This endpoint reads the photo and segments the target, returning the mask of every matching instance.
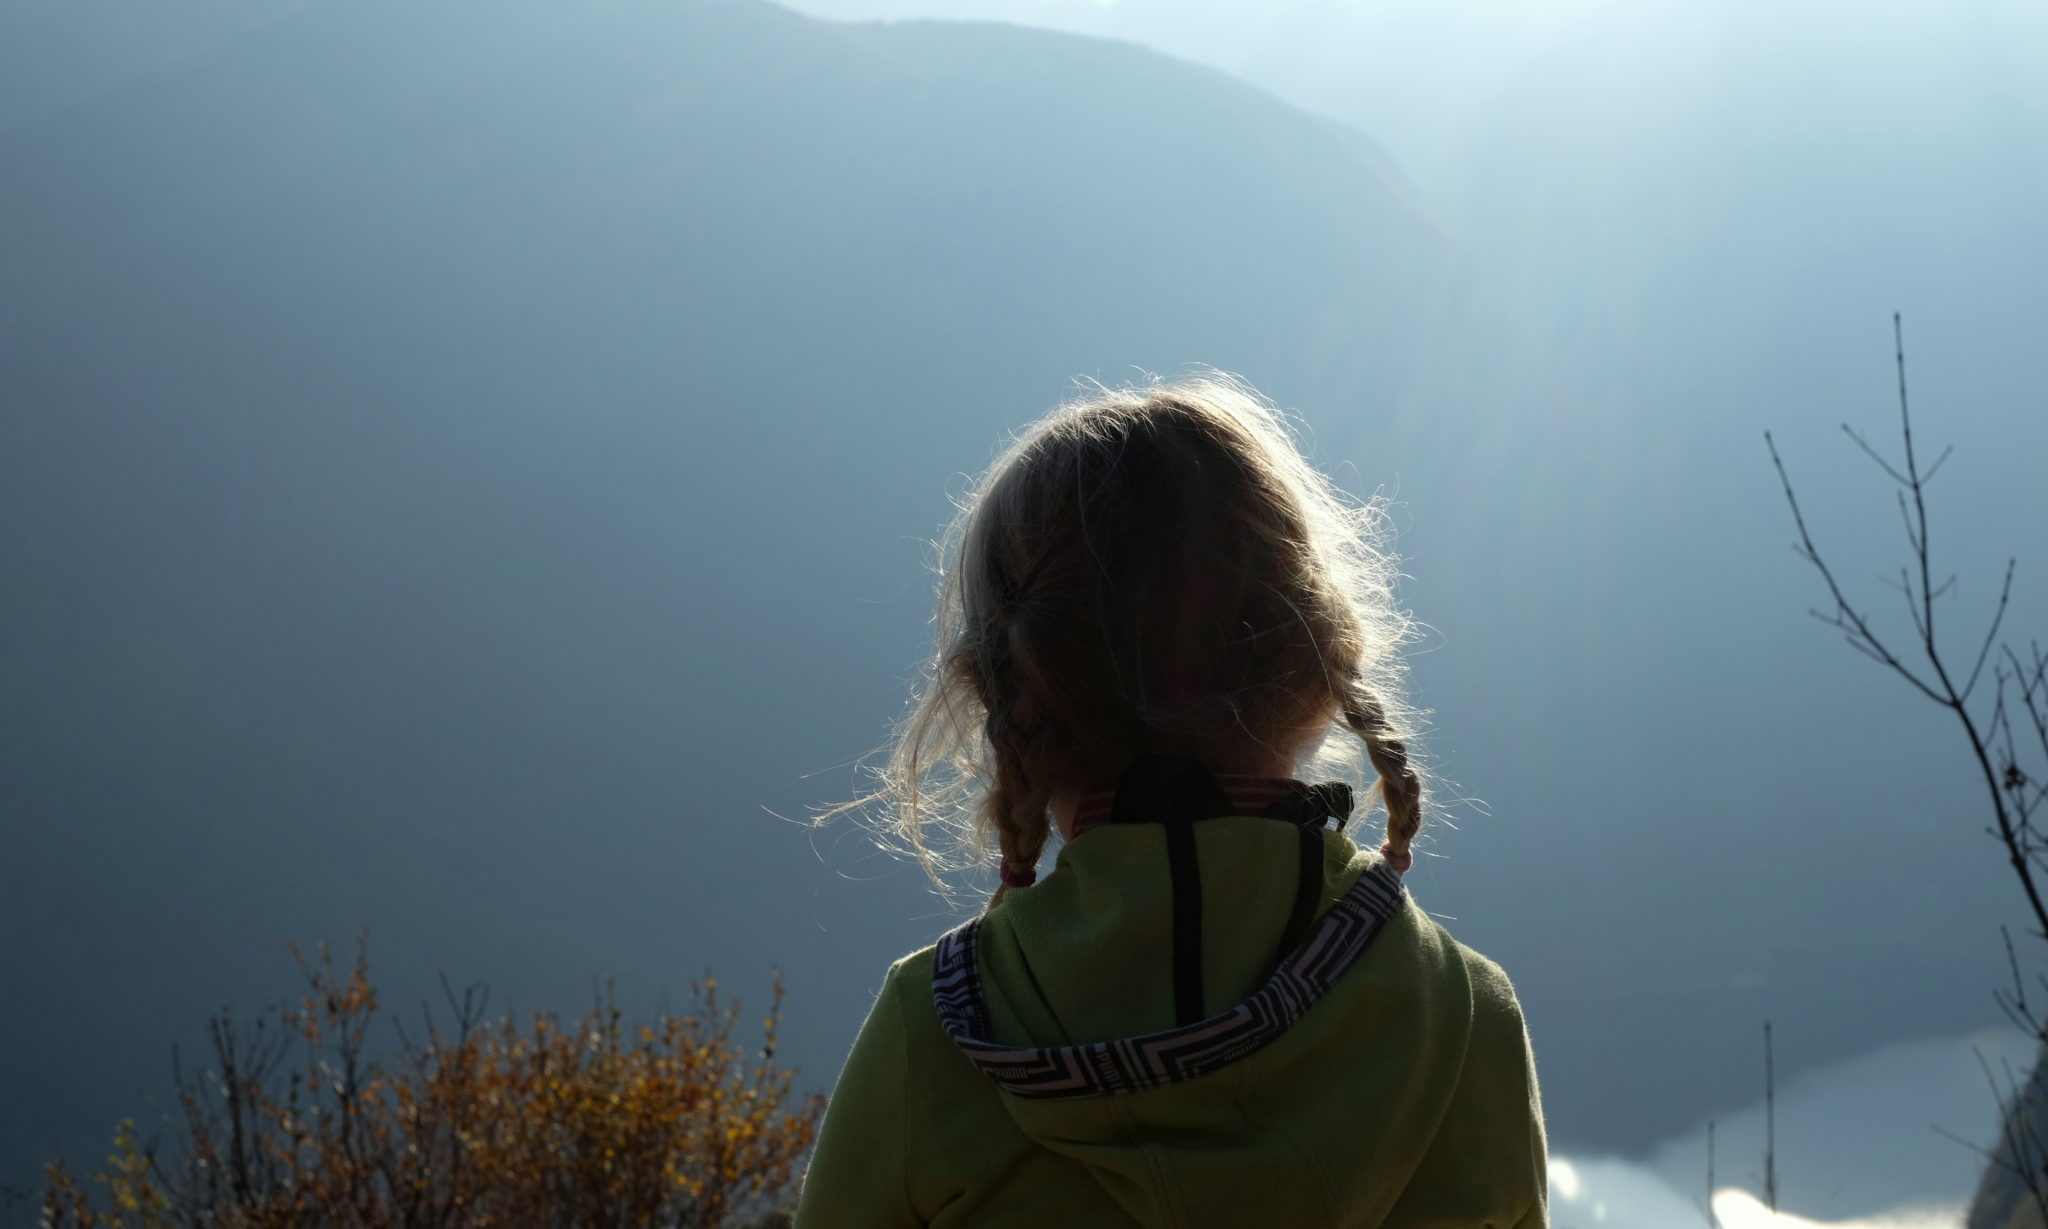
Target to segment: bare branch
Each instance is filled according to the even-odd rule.
[[[1863,452],[1892,478],[1903,487],[1911,485],[1908,478],[1900,473],[1879,453],[1873,447],[1863,435],[1856,431],[1844,421],[1840,426],[1845,434],[1859,446]]]
[[[1931,632],[1928,623],[1922,618],[1921,603],[1915,594],[1908,572],[1904,567],[1900,569],[1901,580],[1897,588],[1906,596],[1908,613],[1916,632],[1924,644],[1931,642]]]
[[[2008,927],[2001,925],[1999,929],[2007,956],[2014,987],[2011,999],[2014,1009],[2021,1018],[2027,1020],[2026,1029],[2040,1042],[2048,1045],[2048,1022],[2035,1020],[2029,1008],[2023,981]]]
[[[1851,633],[1851,642],[1903,677],[1937,704],[1950,705],[1952,701],[1936,691],[1911,670],[1871,631],[1865,618],[1846,598],[1832,572],[1815,547],[1771,432],[1765,431],[1766,443],[1800,535],[1799,549],[1820,573],[1836,604],[1839,624]]]
[[[1909,567],[1901,569],[1896,587],[1904,599],[1926,673],[1910,670],[1845,594],[1815,545],[1772,435],[1766,431],[1766,443],[1799,532],[1799,551],[1821,575],[1836,608],[1833,617],[1815,614],[1842,632],[1849,646],[1899,674],[1930,700],[1954,713],[1975,759],[1991,805],[1994,831],[2029,903],[2037,934],[2048,939],[2048,903],[2043,900],[2042,883],[2048,880],[2048,845],[2030,822],[2035,807],[2048,804],[2048,656],[2034,643],[2025,661],[2008,645],[2002,654],[2012,673],[1996,672],[1999,682],[1987,724],[1969,704],[2002,632],[2017,563],[2009,559],[1996,608],[1965,674],[1956,672],[1941,649],[1934,602],[1957,587],[1954,575],[1935,585],[1925,490],[1929,481],[1954,453],[1947,447],[1923,472],[1912,427],[1901,315],[1893,313],[1894,341],[1902,464],[1893,464],[1850,424],[1841,424],[1846,435],[1898,486],[1895,495],[1910,552]],[[2042,751],[2043,771],[2032,775],[2021,766],[2011,707],[2006,703],[2007,680],[2012,682]],[[2048,1021],[2034,1024],[2036,1032],[2048,1032]],[[2025,999],[2015,998],[2015,1006],[2026,1012]]]
[[[1921,546],[1913,524],[1910,512],[1905,499],[1905,491],[1894,492],[1909,547],[1916,555],[1920,550]]]
[[[2006,1167],[2011,1168],[2011,1162],[2002,1162],[1994,1151],[1962,1137],[1935,1123],[1930,1123],[1930,1128],[1937,1133],[1979,1155],[1988,1164],[2001,1164]]]
[[[2038,1202],[2045,1197],[2042,1187],[2034,1172],[2037,1167],[2032,1160],[2022,1155],[2025,1149],[2015,1125],[2018,1115],[2019,1092],[2016,1086],[2010,1097],[2000,1088],[1989,1064],[1979,1047],[1973,1044],[1970,1049],[1978,1062],[1999,1111],[2003,1146],[1992,1160],[1992,1164],[2015,1173],[2027,1182],[2030,1191]]]
[[[1921,597],[1921,616],[1918,621],[1925,649],[1939,679],[1954,703],[1957,698],[1956,690],[1949,681],[1936,647],[1933,604],[1934,595],[1930,571],[1930,544],[1924,496],[1924,483],[1918,472],[1911,425],[1903,349],[1901,316],[1894,312],[1895,355],[1897,371],[1901,427],[1909,489],[1913,497],[1914,552],[1919,566],[1919,585]]]

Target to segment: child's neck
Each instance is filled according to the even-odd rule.
[[[1292,778],[1296,771],[1294,758],[1275,755],[1247,763],[1230,762],[1218,765],[1212,769],[1220,783],[1229,789],[1234,779],[1286,780]],[[1091,803],[1100,804],[1102,793],[1115,790],[1115,782],[1111,781],[1079,792],[1054,794],[1049,804],[1058,832],[1063,840],[1073,840],[1077,819],[1081,818],[1084,805]]]

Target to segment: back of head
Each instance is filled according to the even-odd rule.
[[[1050,835],[1049,801],[1111,783],[1139,752],[1192,756],[1220,771],[1290,759],[1298,749],[1320,747],[1323,761],[1347,758],[1323,738],[1340,721],[1371,760],[1388,813],[1388,853],[1404,858],[1421,821],[1421,783],[1407,756],[1399,651],[1411,626],[1392,601],[1393,560],[1383,547],[1383,504],[1349,502],[1305,460],[1281,415],[1232,378],[1212,375],[1112,390],[1060,406],[1017,437],[965,499],[944,543],[935,655],[887,767],[881,795],[894,805],[885,826],[935,873],[953,863],[955,847],[995,843],[1013,873],[1034,867]]]

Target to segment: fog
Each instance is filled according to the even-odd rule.
[[[886,965],[953,919],[915,872],[868,853],[858,830],[787,823],[858,788],[852,762],[884,739],[925,641],[928,541],[997,440],[1091,378],[1212,365],[1243,374],[1312,427],[1316,458],[1354,491],[1397,496],[1406,604],[1432,631],[1414,666],[1431,759],[1469,802],[1440,810],[1410,882],[1422,904],[1516,979],[1535,1041],[1554,1148],[1578,1180],[1698,1190],[1674,1169],[1708,1118],[1739,1122],[1761,1092],[1760,1024],[1773,1020],[1781,1081],[1813,1080],[1815,1114],[1881,1087],[1899,1139],[1961,1153],[1925,1123],[1989,1140],[1990,1093],[1892,1079],[1883,1055],[1945,1053],[2003,1023],[1989,993],[2008,978],[1996,928],[2022,920],[1960,740],[1939,713],[1806,615],[1825,595],[1803,562],[1761,436],[1774,430],[1824,549],[1880,613],[1902,551],[1890,490],[1837,424],[1889,441],[1896,413],[1890,313],[1902,312],[1917,424],[1956,451],[1932,493],[1955,645],[1979,633],[2007,554],[2022,556],[2012,615],[2024,636],[2046,622],[2043,372],[2048,17],[2009,3],[824,4],[627,0],[587,6],[202,2],[133,12],[0,0],[0,567],[0,827],[5,836],[0,1178],[25,1186],[53,1150],[93,1157],[213,1009],[291,993],[283,940],[368,938],[390,1002],[418,1002],[439,973],[491,982],[502,1005],[578,1009],[603,971],[644,1011],[707,967],[757,999],[775,965],[790,985],[787,1054],[826,1087]],[[1966,1200],[1968,1165],[1886,1186],[1898,1163],[1876,1160],[1787,1191],[1786,1209],[1822,1223]]]

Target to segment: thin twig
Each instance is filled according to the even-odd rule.
[[[1766,431],[1765,439],[1801,537],[1801,544],[1796,550],[1820,572],[1837,606],[1837,616],[1831,621],[1846,630],[1853,645],[1899,674],[1931,700],[1944,705],[1948,702],[1886,647],[1871,631],[1865,618],[1848,602],[1830,568],[1815,547],[1771,433]]]
[[[1771,1023],[1767,1020],[1764,1025],[1766,1082],[1766,1140],[1764,1162],[1764,1189],[1766,1205],[1774,1215],[1777,1209],[1777,1180],[1775,1150],[1774,1072]]]
[[[1961,698],[1967,700],[1973,690],[1993,647],[2008,607],[2012,583],[2016,567],[2016,559],[2009,559],[1997,607],[1968,679],[1961,691]]]

